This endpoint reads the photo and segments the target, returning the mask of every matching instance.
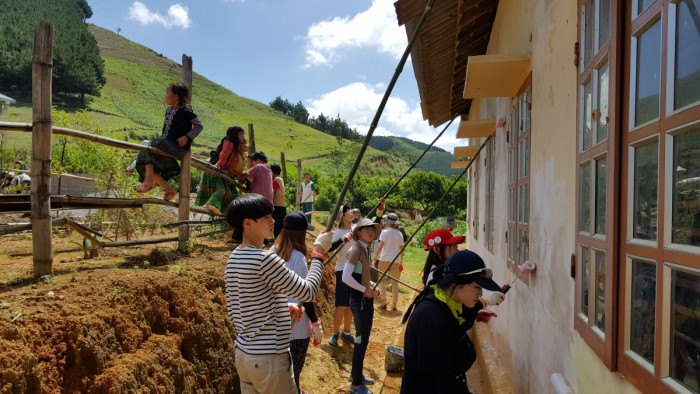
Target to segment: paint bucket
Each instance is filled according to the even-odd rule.
[[[385,368],[386,372],[403,372],[404,353],[403,349],[395,346],[387,345],[385,347]]]

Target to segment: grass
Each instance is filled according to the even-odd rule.
[[[163,101],[166,86],[172,82],[182,80],[182,70],[180,65],[145,47],[130,41],[108,30],[92,25],[90,30],[97,39],[105,65],[106,84],[102,89],[100,97],[88,96],[87,104],[91,119],[97,122],[101,133],[113,138],[135,142],[160,135],[166,106]],[[192,107],[205,126],[203,131],[193,144],[193,156],[208,157],[209,150],[217,146],[230,124],[241,124],[246,130],[249,123],[254,126],[256,149],[266,152],[272,162],[278,162],[283,148],[287,160],[307,159],[322,157],[303,164],[332,168],[334,160],[331,154],[338,146],[336,138],[298,123],[274,110],[267,105],[241,96],[195,73],[193,77],[193,90]],[[388,155],[369,147],[363,161],[366,170],[381,176],[399,176],[409,167],[405,160]],[[31,99],[21,98],[5,114],[3,120],[13,122],[32,122]],[[9,148],[28,147],[31,141],[31,133],[6,132],[2,142]],[[368,164],[372,157],[384,157],[387,165]],[[81,108],[59,106],[59,108],[71,113]],[[288,164],[288,174],[296,175],[296,167]],[[285,149],[285,143],[289,142],[292,136],[291,146]]]
[[[405,250],[403,259],[404,271],[400,279],[415,288],[421,289],[423,286],[421,278],[421,273],[428,253],[424,248],[409,246]]]

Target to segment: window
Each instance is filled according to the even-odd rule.
[[[622,105],[620,175],[627,187],[620,189],[620,301],[618,370],[634,383],[654,392],[700,392],[700,233],[700,61],[700,0],[677,0],[671,1],[631,0],[629,23],[624,30],[624,39],[629,45],[629,56],[622,65],[621,74],[627,79],[629,90],[621,93]]]
[[[473,238],[478,241],[479,229],[479,171],[480,167],[478,157],[473,162],[474,168],[473,177],[470,181],[470,185],[473,192],[473,202],[474,200],[473,209],[472,223],[473,225]]]
[[[529,179],[530,155],[530,147],[531,79],[529,78],[518,96],[513,99],[510,110],[508,122],[508,129],[506,141],[508,149],[508,221],[507,244],[508,266],[515,274],[519,273],[518,266],[529,259],[529,209],[530,187]],[[529,280],[526,275],[520,278],[527,284]]]
[[[485,241],[489,251],[493,254],[494,234],[494,205],[495,175],[495,135],[488,143],[485,149],[486,152],[484,162],[485,172],[486,176],[485,181],[485,187],[486,191],[485,200],[486,205],[485,210],[485,221],[484,225],[485,233]]]
[[[590,347],[611,370],[618,370],[632,383],[648,392],[700,392],[700,139],[700,0],[579,0],[581,52],[578,81],[576,241],[576,270],[575,327]]]
[[[615,172],[616,160],[615,147],[618,130],[615,124],[617,117],[613,110],[617,76],[612,70],[616,69],[617,58],[610,48],[619,43],[619,34],[611,30],[611,19],[617,15],[611,11],[618,6],[617,1],[603,0],[584,0],[579,2],[581,55],[578,79],[577,164],[576,241],[576,267],[575,327],[588,344],[610,369],[614,370],[616,340],[614,333],[616,324],[615,313],[614,295],[617,290],[615,279],[616,263],[615,229],[617,225],[614,213],[615,196],[612,185],[616,183]]]

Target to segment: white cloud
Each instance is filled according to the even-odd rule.
[[[189,9],[181,4],[174,4],[169,7],[167,15],[165,16],[157,12],[151,12],[146,5],[137,1],[132,4],[129,10],[129,19],[135,20],[139,22],[143,25],[158,23],[169,29],[173,27],[180,27],[186,29],[191,25],[191,20],[188,15]]]
[[[374,86],[359,82],[355,82],[324,94],[319,98],[307,100],[307,108],[311,116],[317,116],[322,113],[326,116],[334,118],[339,115],[341,119],[345,120],[351,128],[355,128],[360,134],[366,135],[385,91],[385,86],[381,85]],[[378,126],[373,135],[396,136],[405,137],[426,143],[430,143],[443,128],[435,129],[423,119],[419,104],[412,105],[398,97],[389,97]],[[435,144],[451,153],[454,146],[466,145],[466,141],[455,139],[457,125],[455,122]]]
[[[373,0],[371,7],[367,10],[357,14],[351,18],[347,16],[343,18],[339,17],[313,24],[309,29],[306,38],[306,47],[307,61],[305,68],[319,65],[332,63],[340,57],[339,50],[353,48],[374,48],[380,53],[385,53],[399,59],[403,53],[407,41],[404,30],[398,24],[392,1],[380,0]]]

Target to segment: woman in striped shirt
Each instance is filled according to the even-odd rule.
[[[274,220],[272,216],[273,204],[264,197],[252,193],[239,196],[232,202],[227,214],[227,221],[234,229],[234,237],[242,239],[241,244],[231,254],[227,263],[225,276],[228,314],[237,332],[235,362],[240,381],[242,393],[297,393],[290,353],[291,320],[286,296],[291,296],[302,302],[312,301],[316,297],[322,276],[324,256],[331,246],[331,233],[323,234],[316,239],[311,257],[311,263],[307,277],[303,279],[285,266],[285,261],[273,253],[262,249],[264,240],[273,238]]]

